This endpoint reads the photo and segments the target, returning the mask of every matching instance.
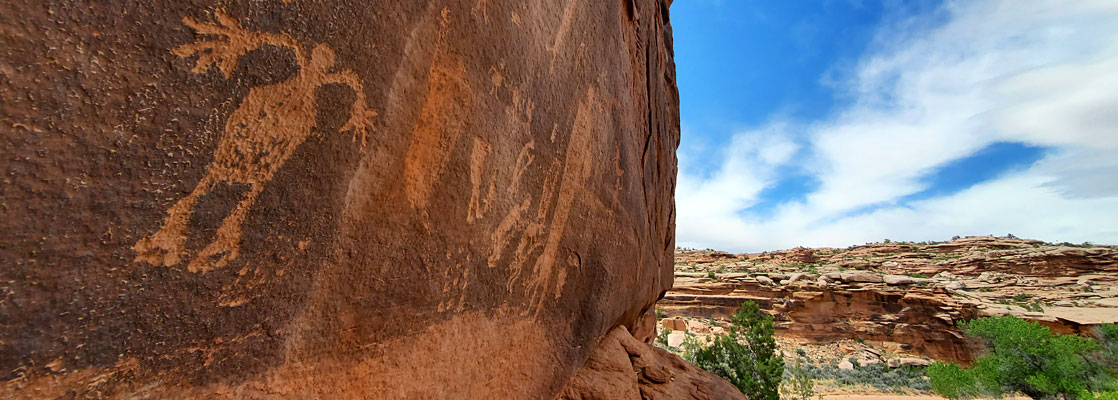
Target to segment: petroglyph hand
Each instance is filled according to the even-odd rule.
[[[240,23],[219,9],[215,14],[217,23],[209,23],[201,22],[189,17],[184,17],[183,22],[201,35],[220,36],[215,40],[202,40],[180,46],[172,50],[175,55],[185,58],[197,55],[198,58],[192,72],[202,74],[212,65],[216,65],[228,80],[237,65],[239,58],[250,51],[268,44],[288,47],[295,51],[295,55],[299,64],[303,64],[303,54],[297,42],[289,36],[256,32],[245,30]]]
[[[215,13],[217,23],[204,23],[185,16],[183,22],[201,35],[221,36],[221,39],[206,41],[199,41],[177,47],[172,52],[178,56],[184,58],[199,55],[192,72],[201,74],[212,65],[216,65],[226,78],[230,77],[238,62],[239,57],[256,47],[254,41],[250,40],[253,35],[242,28],[240,23],[221,11]]]
[[[353,104],[350,117],[346,124],[340,129],[342,131],[353,130],[353,138],[354,142],[360,141],[360,151],[364,152],[367,142],[367,138],[370,132],[374,127],[374,118],[378,115],[375,111],[366,108],[366,99],[364,89],[360,79],[351,70],[344,70],[327,76],[324,83],[338,83],[350,86],[354,91],[356,97]]]
[[[356,104],[351,112],[351,116],[347,123],[341,129],[342,131],[353,130],[353,141],[360,144],[360,151],[364,152],[367,142],[369,132],[373,129],[374,119],[378,114],[373,110],[369,110]]]

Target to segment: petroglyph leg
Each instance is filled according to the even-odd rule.
[[[564,10],[560,25],[552,44],[549,49],[552,53],[552,57],[549,68],[549,73],[554,73],[555,64],[560,55],[568,34],[570,30],[578,2],[577,0],[568,0],[564,6]]]
[[[467,219],[467,223],[471,223],[485,216],[492,199],[492,190],[494,186],[490,185],[490,190],[484,198],[482,197],[481,190],[486,159],[491,149],[490,145],[480,138],[474,138],[473,146],[470,157],[470,171],[471,195],[468,207]]]
[[[211,174],[207,174],[197,186],[187,195],[170,208],[162,226],[158,232],[150,237],[143,238],[133,246],[133,250],[138,252],[134,262],[146,262],[152,265],[172,266],[178,264],[182,258],[186,241],[188,237],[187,226],[199,197],[212,189],[215,181]]]
[[[450,154],[464,130],[464,125],[458,122],[466,119],[472,103],[471,89],[466,79],[466,66],[462,58],[447,51],[445,42],[449,32],[449,10],[443,9],[439,35],[435,45],[435,53],[428,73],[425,99],[404,160],[404,176],[405,194],[415,210],[425,210],[438,181],[450,160]]]
[[[263,183],[253,183],[250,191],[224,220],[213,241],[202,250],[188,266],[188,271],[205,273],[212,269],[221,268],[239,256],[240,241],[242,233],[242,225],[248,211],[252,206],[258,195],[263,189]],[[211,263],[209,259],[215,256],[220,257]]]

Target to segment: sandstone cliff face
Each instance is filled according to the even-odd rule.
[[[944,293],[936,293],[931,290],[869,287],[865,284],[846,286],[841,284],[820,286],[815,280],[805,280],[783,286],[767,286],[739,274],[720,277],[722,283],[701,282],[707,278],[687,274],[677,277],[677,286],[661,303],[660,307],[667,315],[727,319],[744,300],[751,300],[776,317],[777,336],[797,338],[816,343],[825,343],[845,339],[857,339],[888,343],[894,351],[940,359],[966,362],[973,359],[977,344],[968,340],[954,322],[978,318],[979,312],[973,305],[957,303]]]
[[[0,4],[0,108],[4,197],[1,211],[0,373],[4,374],[2,397],[61,397],[548,398],[559,394],[609,332],[629,327],[671,286],[678,114],[667,0],[577,1],[378,1],[317,4],[300,1],[209,1],[93,2],[18,0]]]
[[[880,243],[841,249],[800,249],[731,256],[718,252],[678,252],[675,286],[657,306],[668,316],[726,319],[745,300],[752,300],[774,316],[777,336],[815,344],[834,343],[846,338],[873,342],[893,353],[931,357],[935,359],[969,362],[976,357],[981,344],[965,336],[956,322],[987,316],[1012,315],[1041,323],[1062,334],[1088,334],[1094,325],[1118,322],[1118,247],[1053,245],[1037,241],[988,237],[969,237],[938,244]],[[684,320],[663,320],[673,330],[692,330]]]

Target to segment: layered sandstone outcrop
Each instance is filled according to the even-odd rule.
[[[0,370],[5,381],[0,397],[291,398],[545,398],[578,391],[568,384],[601,343],[613,349],[619,340],[607,334],[628,329],[671,286],[678,109],[667,0],[549,1],[220,2],[216,1],[92,2],[17,0],[0,4],[0,114],[4,189],[0,235]],[[676,361],[654,354],[641,366],[650,380],[649,363]]]
[[[668,323],[669,329],[694,331],[687,324],[712,318],[723,320],[745,300],[752,300],[775,317],[778,336],[819,344],[851,339],[874,342],[895,353],[966,362],[974,359],[980,344],[966,337],[956,323],[985,316],[1012,315],[1041,323],[1062,334],[1089,334],[1093,325],[1118,322],[1118,257],[1118,248],[1112,246],[1060,245],[1011,238],[969,237],[938,244],[880,243],[841,249],[797,249],[726,257],[721,253],[691,251],[678,253],[675,286],[657,306],[667,316],[694,318],[689,321],[679,320]]]

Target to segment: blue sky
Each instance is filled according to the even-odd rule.
[[[679,184],[677,190],[678,245],[748,252],[799,246],[844,246],[882,240],[943,240],[955,235],[1010,234],[1052,241],[1118,243],[1118,27],[1118,1],[879,1],[839,0],[792,2],[741,0],[677,0],[671,8],[682,123]]]

